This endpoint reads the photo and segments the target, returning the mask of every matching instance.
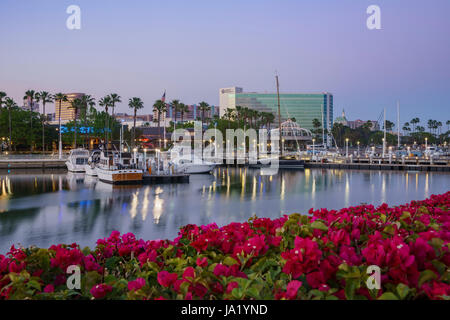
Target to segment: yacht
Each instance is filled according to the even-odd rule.
[[[143,179],[143,170],[138,168],[136,161],[129,152],[110,151],[101,151],[100,159],[96,167],[96,172],[100,181],[115,184],[140,183]]]
[[[442,155],[441,149],[440,151],[436,146],[428,146],[424,152],[425,155],[428,156],[438,157]]]
[[[97,176],[97,172],[96,169],[98,162],[99,164],[101,154],[101,150],[94,150],[90,155],[86,164],[85,165],[85,171],[86,175],[93,176],[93,177]]]
[[[198,174],[211,173],[217,165],[212,162],[206,161],[194,155],[186,155],[170,160],[175,166],[177,172],[182,172],[186,174]]]
[[[66,162],[67,163],[65,163],[69,172],[78,172],[80,173],[85,172],[85,164],[87,163],[89,156],[89,151],[85,149],[79,148],[77,149],[72,149]]]
[[[199,174],[210,173],[213,171],[217,164],[213,162],[207,161],[193,153],[190,148],[185,148],[178,146],[173,146],[169,151],[170,158],[170,162],[174,165],[175,171],[180,172],[187,174]]]

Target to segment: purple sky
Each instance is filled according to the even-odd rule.
[[[44,90],[52,92],[86,92],[97,98],[112,92],[120,93],[124,102],[133,96],[141,97],[146,105],[143,113],[150,113],[153,102],[167,89],[167,99],[179,98],[186,103],[197,103],[202,100],[218,105],[218,88],[237,85],[248,91],[275,91],[274,72],[279,71],[281,92],[304,92],[329,91],[335,95],[335,117],[345,108],[348,119],[377,119],[383,107],[387,108],[388,118],[396,119],[396,100],[401,102],[402,123],[418,115],[423,121],[432,118],[444,122],[450,118],[450,18],[450,1],[384,0],[301,0],[233,0],[223,1],[201,0],[134,1],[50,0],[44,1],[0,0],[0,89],[21,103],[23,94],[27,89]],[[382,30],[368,30],[366,26],[366,8],[373,3],[381,7]],[[66,8],[72,4],[81,6],[82,30],[67,30],[66,25]],[[122,102],[117,111],[127,111],[127,104]]]

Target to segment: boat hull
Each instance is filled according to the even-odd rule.
[[[192,164],[194,165],[189,165],[185,167],[183,171],[187,174],[205,174],[209,173],[214,170],[215,166],[215,164]]]
[[[142,183],[143,179],[143,171],[135,169],[111,170],[107,170],[98,168],[96,169],[97,175],[100,181],[112,184],[131,184]]]
[[[86,175],[93,176],[93,177],[97,176],[97,172],[96,167],[93,167],[92,169],[91,165],[87,164],[85,166],[85,171]]]
[[[84,165],[75,165],[72,163],[68,161],[66,163],[67,168],[69,172],[79,173],[83,173],[85,172],[85,168]]]

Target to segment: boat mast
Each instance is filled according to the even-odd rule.
[[[277,73],[276,75],[276,82],[277,90],[278,108],[278,116],[279,134],[279,139],[282,139],[282,135],[281,120],[280,100],[279,89],[279,81]],[[281,142],[281,156],[283,156],[283,145]]]
[[[399,101],[397,101],[397,137],[398,135],[397,144],[398,144],[397,148],[400,149],[400,108]]]

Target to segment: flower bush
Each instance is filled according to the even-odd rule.
[[[122,235],[115,230],[108,238],[98,240],[95,249],[81,248],[76,244],[52,246],[48,249],[12,247],[6,256],[0,255],[0,299],[236,299],[450,299],[450,218],[449,214],[450,192],[440,195],[433,195],[429,199],[395,207],[364,205],[336,210],[310,210],[308,215],[293,214],[273,220],[266,218],[254,218],[244,223],[232,223],[220,228],[215,224],[203,226],[189,225],[181,228],[178,237],[173,240],[144,241],[129,233]],[[380,289],[367,286],[369,278],[368,268],[375,265],[381,269]],[[69,289],[68,283],[72,275],[66,268],[76,265],[80,271],[80,288]]]

